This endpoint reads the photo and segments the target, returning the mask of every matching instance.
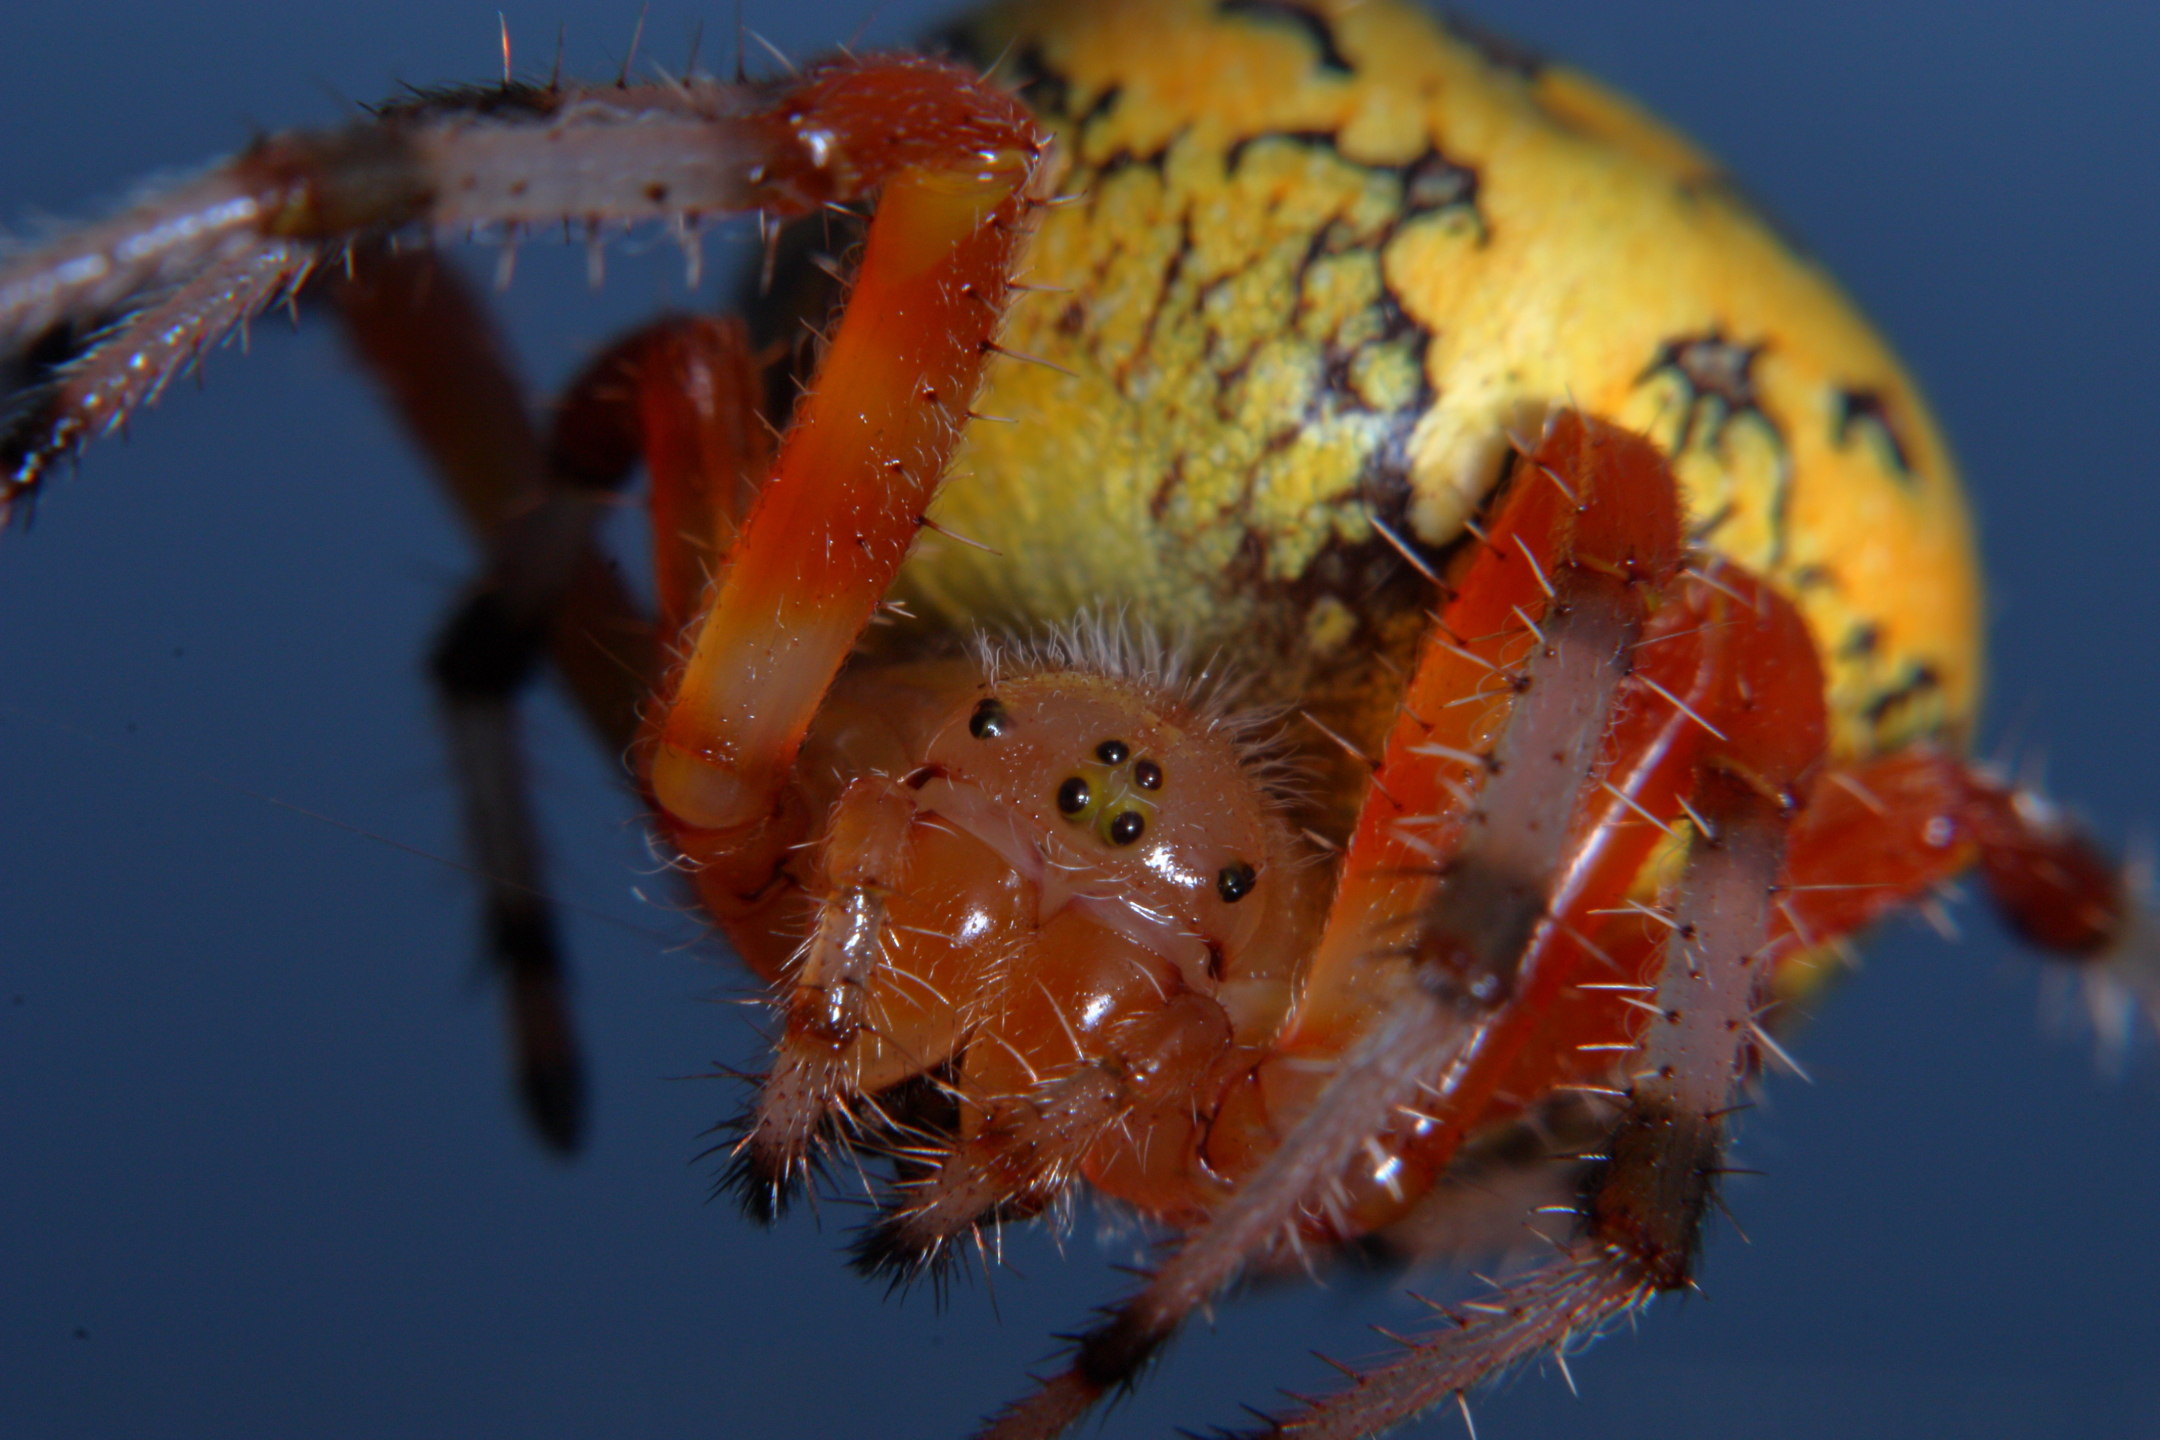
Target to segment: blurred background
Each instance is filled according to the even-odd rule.
[[[0,1425],[7,1436],[957,1436],[1123,1282],[1092,1220],[1063,1243],[1017,1233],[992,1284],[888,1298],[843,1269],[846,1206],[762,1233],[707,1197],[702,1132],[740,1103],[732,1084],[686,1076],[760,1062],[744,981],[665,899],[620,776],[551,701],[534,719],[539,784],[595,1076],[592,1148],[568,1166],[540,1154],[510,1109],[465,880],[442,860],[459,845],[419,659],[468,562],[464,546],[326,328],[277,324],[227,354],[46,497],[30,533],[0,537]],[[2160,533],[2160,88],[2160,9],[2090,3],[1822,3],[1795,7],[1493,0],[1479,19],[1611,79],[1704,140],[1839,273],[1920,374],[1968,468],[1993,581],[1994,684],[1984,742],[2046,757],[2052,785],[2117,842],[2160,821],[2153,538]],[[1817,1083],[1779,1079],[1746,1124],[1732,1225],[1716,1223],[1699,1298],[1666,1304],[1574,1365],[1582,1397],[1545,1371],[1478,1403],[1484,1437],[2123,1437],[2159,1435],[2160,1059],[2148,1043],[2122,1079],[2105,1078],[2067,1009],[1975,905],[1956,945],[1896,924],[1797,1044]],[[334,122],[401,83],[492,79],[498,67],[495,3],[78,2],[0,7],[0,215],[93,214],[141,177],[233,149],[258,128]],[[1416,1307],[1376,1281],[1245,1298],[1182,1342],[1105,1433],[1160,1436],[1332,1378],[1306,1353],[1371,1354],[1367,1321],[1416,1326]],[[685,297],[679,258],[617,246],[603,291],[584,285],[582,252],[528,245],[503,306],[533,381],[552,388],[617,328]],[[847,40],[902,44],[946,11],[928,3],[749,0],[747,22],[798,57]],[[503,9],[525,67],[543,67],[561,25],[575,72],[611,77],[639,13],[630,0],[512,0]],[[651,6],[642,55],[679,64],[694,11],[669,0]],[[708,65],[732,63],[732,15],[706,11]]]

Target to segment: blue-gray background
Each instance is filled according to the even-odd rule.
[[[737,1102],[726,1083],[675,1078],[756,1057],[740,981],[684,921],[634,895],[650,878],[633,805],[555,707],[540,716],[540,778],[597,1075],[595,1145],[571,1167],[537,1154],[505,1103],[490,999],[472,976],[468,895],[452,869],[249,798],[255,790],[441,856],[457,846],[415,657],[467,560],[461,543],[325,331],[270,327],[88,463],[0,553],[0,1432],[10,1436],[953,1436],[1046,1354],[1046,1335],[1121,1287],[1091,1224],[1064,1246],[1022,1238],[994,1289],[890,1301],[840,1266],[846,1211],[761,1234],[705,1197],[698,1133]],[[1994,583],[1992,740],[2015,730],[2110,836],[2160,821],[2152,553],[2160,463],[2160,9],[1961,0],[1770,7],[1520,0],[1483,18],[1611,77],[1703,137],[1837,270],[1903,349],[1934,396],[1971,474]],[[1975,906],[1958,946],[1898,925],[1799,1045],[1819,1084],[1780,1080],[1746,1127],[1745,1158],[1770,1173],[1731,1191],[1751,1246],[1719,1224],[1700,1299],[1669,1305],[1578,1363],[1582,1400],[1543,1374],[1482,1403],[1484,1436],[2140,1436],[2160,1433],[2155,1207],[2160,1184],[2160,1060],[2106,1082],[2080,1039],[2051,1031],[2041,986]],[[255,126],[329,121],[402,80],[486,79],[495,69],[495,3],[78,2],[0,6],[0,212],[85,212],[143,173],[229,150]],[[1305,1349],[1366,1353],[1366,1319],[1415,1324],[1406,1301],[1345,1281],[1233,1303],[1110,1422],[1119,1436],[1234,1419],[1234,1402],[1326,1380]],[[625,320],[681,294],[679,263],[617,256],[604,293],[585,291],[580,257],[529,247],[507,306],[535,377],[551,384]],[[795,54],[866,33],[898,42],[939,13],[930,3],[750,3],[749,20]],[[563,21],[577,68],[611,74],[636,14],[631,0],[511,0],[522,57],[540,64]],[[646,55],[679,59],[690,12],[671,0],[652,7]],[[727,5],[708,16],[724,63]]]

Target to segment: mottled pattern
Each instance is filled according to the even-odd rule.
[[[1978,587],[1963,502],[1946,451],[1903,371],[1825,276],[1756,217],[1712,163],[1672,132],[1578,74],[1400,4],[1255,0],[1079,0],[1002,9],[966,38],[974,53],[994,57],[1058,131],[1067,200],[1045,216],[1024,278],[1048,289],[1022,298],[1004,340],[1061,368],[1000,361],[979,408],[1017,423],[976,425],[936,515],[1002,556],[928,537],[907,578],[911,600],[952,621],[1030,626],[1106,604],[1230,653],[1273,687],[1373,734],[1431,592],[1374,521],[1441,566],[1498,474],[1508,441],[1571,401],[1648,433],[1674,458],[1699,539],[1767,575],[1798,600],[1824,652],[1840,749],[1862,752],[1966,723],[1976,699]]]

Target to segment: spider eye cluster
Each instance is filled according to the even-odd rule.
[[[1093,831],[1106,843],[1118,849],[1134,845],[1147,833],[1157,807],[1151,795],[1163,788],[1164,774],[1162,764],[1146,757],[1134,762],[1132,746],[1124,739],[1108,738],[1093,746],[1092,761],[1060,782],[1055,793],[1056,809],[1068,820]]]
[[[1139,871],[1188,895],[1231,906],[1245,899],[1259,884],[1262,845],[1245,807],[1250,788],[1230,752],[1218,750],[1205,729],[1168,722],[1118,695],[1093,678],[1070,682],[1031,677],[976,697],[965,715],[965,738],[951,756],[956,773],[1077,833],[1102,860],[1138,864]]]
[[[1149,756],[1134,757],[1133,747],[1122,738],[1103,739],[1092,751],[1096,764],[1061,780],[1055,795],[1056,808],[1069,820],[1092,829],[1111,846],[1122,848],[1135,844],[1147,833],[1167,780],[1163,764]],[[1217,870],[1213,880],[1215,892],[1225,904],[1235,904],[1252,891],[1258,879],[1254,865],[1237,859]]]

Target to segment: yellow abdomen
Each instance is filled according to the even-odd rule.
[[[1373,659],[1403,656],[1432,594],[1387,533],[1438,563],[1496,477],[1510,432],[1532,432],[1550,406],[1572,403],[1650,434],[1674,459],[1697,537],[1792,595],[1809,621],[1829,677],[1835,749],[1846,756],[1965,726],[1977,702],[1979,589],[1966,511],[1951,458],[1911,380],[1826,274],[1765,225],[1707,157],[1631,105],[1573,71],[1516,55],[1398,0],[1232,3],[1201,0],[1046,0],[997,8],[970,35],[1057,130],[1068,200],[1046,214],[1021,278],[1043,288],[1017,303],[1003,341],[1058,368],[1001,359],[977,408],[1012,423],[976,423],[934,513],[941,524],[1026,564],[927,535],[905,584],[916,604],[950,623],[1030,627],[1106,606],[1231,656],[1273,688],[1369,737],[1400,674]]]

